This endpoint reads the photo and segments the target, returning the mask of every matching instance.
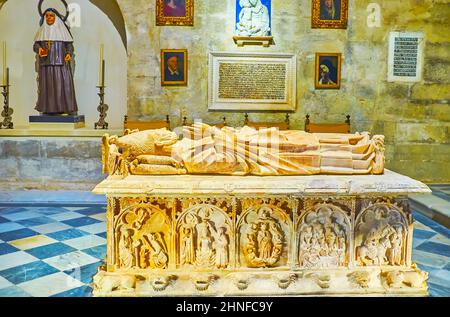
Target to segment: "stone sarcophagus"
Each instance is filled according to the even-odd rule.
[[[411,262],[413,222],[407,199],[407,194],[430,192],[426,185],[401,175],[384,170],[384,136],[370,137],[369,133],[345,134],[312,134],[301,131],[279,131],[275,129],[229,128],[220,129],[201,124],[185,127],[182,141],[176,134],[165,129],[129,132],[123,137],[104,135],[102,148],[103,168],[110,176],[95,188],[94,192],[107,195],[107,263],[94,278],[94,295],[101,296],[247,295],[427,294],[426,275]]]
[[[390,171],[385,171],[384,175],[336,176],[325,175],[303,176],[275,176],[149,175],[110,176],[95,188],[94,192],[107,195],[107,261],[94,278],[94,296],[166,296],[189,295],[204,296],[243,295],[340,295],[365,294],[427,295],[427,274],[417,268],[411,260],[413,229],[413,221],[407,198],[408,193],[429,193],[427,185]]]

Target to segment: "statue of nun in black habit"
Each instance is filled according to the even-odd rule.
[[[35,37],[34,51],[37,55],[36,66],[36,70],[38,74],[38,100],[35,109],[41,113],[53,115],[64,114],[76,115],[78,110],[75,93],[71,61],[72,63],[74,50],[73,43],[73,38],[66,22],[68,14],[64,18],[56,9],[50,8],[43,13],[41,9],[42,1],[39,4],[39,10],[41,17],[40,28]]]

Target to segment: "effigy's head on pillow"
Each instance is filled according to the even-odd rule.
[[[178,138],[177,134],[164,128],[163,129],[151,130],[147,130],[131,133],[122,137],[112,136],[109,141],[110,144],[115,144],[123,153],[125,152],[134,157],[142,155],[155,154],[169,152],[166,154],[170,155],[170,147],[177,142]]]

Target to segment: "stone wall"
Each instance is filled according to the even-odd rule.
[[[387,167],[396,171],[429,182],[450,182],[450,75],[450,0],[349,0],[349,26],[347,30],[323,30],[311,29],[311,0],[272,0],[272,25],[276,45],[269,48],[255,47],[237,48],[232,39],[234,28],[235,0],[195,0],[195,27],[155,27],[155,1],[141,0],[117,0],[124,16],[128,38],[128,114],[131,118],[148,119],[160,119],[169,113],[173,125],[179,125],[184,114],[191,118],[201,118],[208,123],[217,123],[225,114],[230,125],[241,126],[245,117],[240,113],[212,113],[207,110],[208,51],[267,52],[295,53],[298,59],[297,111],[292,117],[292,128],[303,129],[305,115],[309,112],[316,121],[343,121],[346,114],[352,114],[353,131],[367,130],[377,134],[385,134],[387,138]],[[418,83],[387,83],[388,38],[391,31],[423,31],[425,38],[425,59],[424,80]],[[160,50],[164,48],[187,48],[189,57],[189,82],[187,87],[167,88],[160,85]],[[339,52],[343,53],[342,88],[337,91],[314,90],[314,68],[316,52]],[[367,5],[374,2],[381,6],[382,24],[381,28],[367,28]],[[258,121],[283,121],[284,114],[262,113],[250,115],[250,119]]]
[[[73,140],[66,138],[37,138],[23,137],[8,138],[2,137],[0,141],[0,159],[1,163],[0,174],[0,188],[9,190],[18,189],[40,189],[53,190],[70,189],[89,191],[104,178],[101,167],[101,143],[100,138],[77,138]]]

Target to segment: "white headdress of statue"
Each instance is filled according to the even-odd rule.
[[[36,34],[35,38],[35,42],[40,41],[52,41],[73,42],[73,38],[67,25],[65,21],[67,20],[69,14],[67,5],[66,1],[62,1],[66,8],[66,16],[63,17],[56,9],[50,8],[42,12],[42,4],[43,0],[40,0],[38,9],[41,17],[41,26]],[[45,14],[49,12],[55,13],[55,23],[51,25],[48,25],[45,20]]]

